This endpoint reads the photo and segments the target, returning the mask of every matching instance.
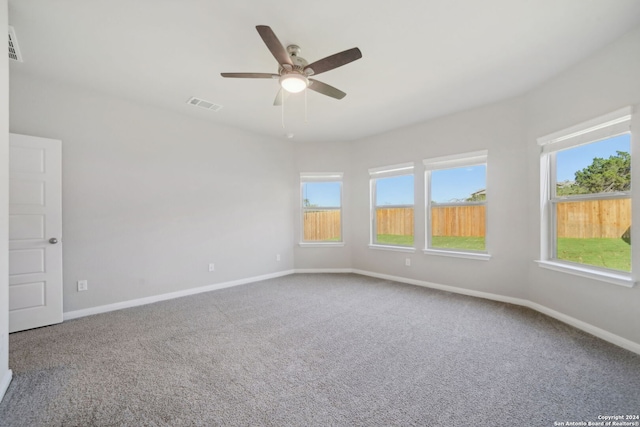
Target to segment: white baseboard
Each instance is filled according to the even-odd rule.
[[[0,382],[0,402],[2,401],[11,382],[12,378],[12,370],[8,369],[5,373]]]
[[[640,344],[617,335],[580,320],[559,312],[537,303],[528,300],[461,288],[412,279],[396,276],[387,275],[363,270],[353,269],[352,273],[388,280],[436,289],[466,295],[498,301],[527,307],[588,333],[613,344],[619,346],[640,355]]]
[[[201,293],[246,284],[293,274],[295,270],[287,270],[279,272],[273,273],[220,283],[163,294],[137,299],[72,311],[63,313],[63,321],[74,319],[86,316],[149,304],[172,299]]]
[[[544,306],[527,300],[527,307],[556,319],[562,322],[575,327],[597,337],[635,353],[640,355],[640,344],[619,336],[600,328]]]
[[[599,338],[640,355],[640,344],[617,335],[580,320],[564,314],[529,300],[462,288],[414,279],[349,268],[321,268],[319,269],[301,269],[289,270],[237,280],[143,298],[79,310],[64,313],[64,321],[90,315],[144,305],[152,303],[240,285],[284,276],[296,273],[302,274],[309,273],[351,273],[388,280],[486,299],[527,307],[584,331]],[[3,381],[0,385],[0,392],[2,389]],[[8,382],[12,379],[10,373]]]
[[[295,268],[294,273],[298,274],[315,273],[352,273],[355,271],[351,268],[320,268],[318,269],[296,269]]]
[[[484,292],[478,291],[430,282],[407,278],[354,269],[353,273],[362,275],[405,283],[460,294],[497,301],[518,305],[527,305],[529,301],[522,299]]]

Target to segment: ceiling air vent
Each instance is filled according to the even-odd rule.
[[[222,107],[222,105],[219,105],[199,98],[193,97],[191,97],[187,102],[188,104],[199,107],[204,109],[211,110],[215,112],[219,111]]]
[[[8,26],[8,37],[9,59],[19,62],[23,62],[23,61],[18,45],[17,40],[13,26]]]

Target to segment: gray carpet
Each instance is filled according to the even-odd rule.
[[[553,426],[555,421],[597,421],[598,415],[637,414],[640,410],[640,357],[531,310],[515,306],[356,275],[322,274],[291,276],[74,320],[57,325],[10,335],[10,364],[15,377],[0,407],[0,425],[7,426],[419,426]]]

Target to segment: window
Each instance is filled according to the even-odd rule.
[[[488,259],[486,244],[487,191],[486,184],[487,150],[424,160],[425,169],[426,217],[426,244],[425,253]]]
[[[401,247],[412,248],[414,244],[414,189],[413,162],[384,168],[370,169],[371,203],[371,247]]]
[[[301,178],[301,204],[302,218],[301,245],[311,245],[315,244],[326,245],[342,245],[342,173],[302,173]]]
[[[631,279],[631,139],[630,129],[631,108],[626,108],[566,130],[538,139],[542,146],[541,165],[541,208],[542,213],[541,266],[572,272],[628,286],[634,285]]]

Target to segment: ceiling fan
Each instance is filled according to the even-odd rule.
[[[301,48],[296,45],[290,45],[285,49],[271,28],[264,25],[259,25],[255,28],[279,65],[277,74],[267,73],[221,73],[221,77],[243,78],[279,79],[281,88],[276,97],[273,105],[281,105],[285,96],[289,93],[298,93],[307,88],[336,99],[343,99],[346,93],[332,86],[309,77],[337,68],[361,58],[363,53],[356,47],[324,58],[310,64],[303,58],[299,56]]]

